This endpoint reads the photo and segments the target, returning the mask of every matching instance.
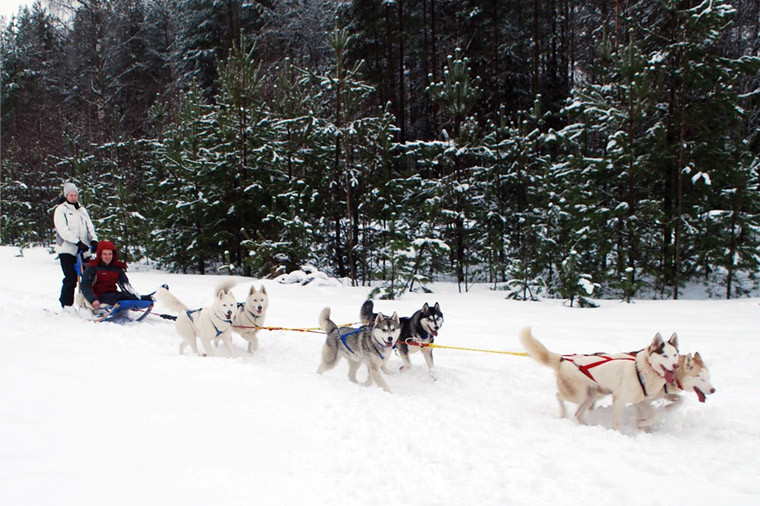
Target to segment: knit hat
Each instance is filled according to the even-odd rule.
[[[79,191],[75,184],[71,182],[66,182],[63,187],[63,193],[64,197],[68,196],[71,192],[75,192],[79,193]]]

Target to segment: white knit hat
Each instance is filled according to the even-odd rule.
[[[63,187],[63,193],[64,197],[68,196],[71,192],[75,192],[79,193],[79,191],[75,184],[71,182],[66,182]]]

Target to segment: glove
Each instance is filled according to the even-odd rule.
[[[84,252],[88,251],[89,247],[83,242],[80,239],[77,244],[78,252]]]
[[[93,240],[90,244],[90,249],[92,253],[95,253],[97,251],[98,243],[99,245],[98,241]]]

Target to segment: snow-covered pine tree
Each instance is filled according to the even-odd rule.
[[[594,302],[588,299],[600,285],[592,282],[592,276],[579,270],[578,261],[578,253],[574,250],[570,250],[567,256],[562,261],[559,273],[559,280],[558,291],[561,297],[569,300],[570,308],[576,302],[580,308],[598,307]]]
[[[437,82],[431,73],[429,91],[432,101],[447,114],[439,140],[431,142],[407,142],[407,155],[415,159],[418,165],[426,167],[429,179],[423,182],[422,191],[438,200],[438,205],[428,207],[437,211],[439,215],[426,217],[433,223],[437,222],[447,230],[446,241],[452,255],[450,261],[455,273],[460,291],[466,290],[469,282],[468,267],[477,262],[472,253],[471,236],[474,229],[471,189],[472,185],[472,168],[480,165],[480,160],[483,156],[482,137],[476,118],[470,116],[478,100],[480,93],[478,77],[473,77],[469,62],[461,48],[456,48],[453,55],[447,56],[447,63],[443,70],[443,80]]]
[[[185,272],[196,272],[205,273],[208,267],[220,259],[219,249],[207,232],[221,225],[219,217],[213,215],[210,208],[214,190],[206,185],[213,184],[208,176],[213,160],[209,159],[207,139],[211,136],[210,130],[214,127],[214,110],[203,102],[199,87],[193,84],[183,95],[177,113],[177,121],[169,127],[155,147],[155,155],[150,172],[149,198],[151,203],[148,210],[153,226],[150,254],[167,267]]]
[[[314,91],[303,71],[286,58],[274,71],[275,76],[269,105],[271,117],[272,138],[270,143],[271,159],[268,163],[274,180],[280,182],[267,192],[269,200],[266,206],[267,214],[261,222],[263,234],[248,239],[251,245],[255,242],[256,253],[247,259],[255,275],[279,274],[296,270],[306,263],[319,263],[312,255],[312,245],[319,242],[314,236],[312,222],[316,222],[324,209],[321,201],[322,197],[317,189],[323,186],[321,182],[324,175],[315,160],[314,117]]]
[[[178,34],[173,46],[175,51],[173,61],[179,73],[179,84],[187,88],[193,80],[200,88],[205,98],[210,99],[218,93],[220,83],[218,79],[218,63],[226,60],[234,45],[240,42],[241,36],[248,45],[263,24],[263,18],[261,13],[262,5],[266,2],[247,0],[177,0],[176,12],[179,13]]]
[[[255,238],[276,235],[276,231],[264,229],[272,194],[279,194],[285,182],[279,173],[271,170],[273,130],[273,120],[263,96],[266,79],[259,65],[253,60],[254,48],[247,46],[242,38],[231,51],[227,60],[219,64],[219,93],[216,98],[215,119],[208,154],[212,161],[209,170],[209,186],[216,194],[211,207],[211,212],[218,216],[221,224],[217,229],[208,232],[223,251],[229,252],[228,268],[241,269],[246,276],[252,274],[246,261],[250,252],[255,249]],[[254,240],[253,245],[247,237]]]
[[[313,133],[317,143],[317,165],[326,177],[325,182],[328,186],[317,189],[323,197],[324,209],[319,233],[328,240],[322,242],[324,255],[333,265],[339,276],[348,276],[355,284],[358,279],[358,267],[365,252],[361,251],[362,242],[359,236],[362,222],[360,204],[364,196],[377,182],[366,177],[377,163],[379,150],[374,148],[381,144],[377,137],[383,134],[384,117],[375,110],[367,108],[368,98],[375,90],[363,80],[361,72],[364,62],[360,61],[350,64],[347,57],[350,38],[348,30],[337,26],[328,36],[328,41],[334,55],[334,65],[323,74],[310,72],[310,80],[320,89],[315,101],[322,107],[314,110],[319,117]]]
[[[732,6],[724,0],[701,2],[690,0],[665,2],[640,1],[632,6],[629,19],[641,35],[641,50],[649,63],[638,79],[647,79],[657,94],[657,105],[648,111],[655,119],[647,145],[650,149],[649,169],[660,176],[658,180],[663,218],[661,247],[663,252],[661,291],[671,290],[673,298],[677,298],[683,282],[704,271],[698,252],[705,249],[714,250],[713,258],[724,256],[737,229],[731,226],[705,243],[700,236],[702,217],[714,209],[731,209],[732,188],[740,181],[748,181],[746,165],[742,165],[741,138],[737,144],[736,133],[741,121],[742,110],[737,107],[737,81],[743,73],[757,71],[757,57],[732,57],[721,54],[720,41],[735,12]],[[729,174],[744,171],[746,176],[735,178]]]

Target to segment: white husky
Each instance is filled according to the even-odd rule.
[[[256,290],[254,285],[251,286],[250,290],[245,302],[238,306],[233,318],[233,331],[248,341],[248,353],[252,353],[259,348],[259,341],[257,335],[260,329],[255,327],[261,327],[264,323],[264,321],[269,302],[269,298],[263,283],[260,289]]]
[[[529,326],[520,331],[520,340],[530,357],[542,364],[555,370],[558,388],[557,396],[560,406],[560,414],[564,417],[564,400],[579,405],[574,417],[579,423],[583,423],[583,415],[599,395],[612,394],[613,427],[619,431],[622,427],[622,417],[625,405],[632,403],[636,404],[639,411],[638,427],[643,428],[654,422],[654,417],[647,412],[647,408],[651,409],[648,402],[643,402],[658,394],[665,384],[674,381],[678,362],[678,342],[675,333],[666,343],[658,332],[649,346],[635,355],[624,358],[615,358],[605,354],[587,355],[561,355],[548,351],[532,334]]]
[[[231,357],[236,355],[231,340],[232,315],[237,305],[236,299],[230,291],[236,282],[228,280],[218,285],[213,305],[195,310],[188,310],[187,306],[164,288],[160,288],[156,293],[156,298],[166,305],[169,309],[178,313],[176,324],[176,331],[183,339],[179,349],[181,355],[185,348],[189,344],[196,354],[200,354],[197,345],[197,337],[201,340],[205,351],[204,355],[215,356],[212,341],[217,338],[223,340]]]

